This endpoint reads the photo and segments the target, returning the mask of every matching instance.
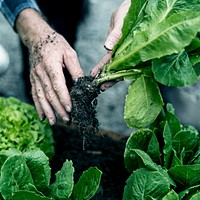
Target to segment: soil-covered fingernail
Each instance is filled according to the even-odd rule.
[[[39,117],[42,122],[45,118],[45,117],[43,113],[38,115],[40,116]]]
[[[49,122],[51,126],[55,125],[55,120],[49,119]]]
[[[69,123],[69,119],[70,118],[66,117],[61,118],[63,119],[64,123]]]
[[[71,112],[71,108],[68,104],[65,108],[67,112]]]

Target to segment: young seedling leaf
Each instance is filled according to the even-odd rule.
[[[82,200],[90,200],[96,193],[99,187],[102,173],[98,168],[94,167],[90,167],[88,170],[84,171],[82,175],[79,179],[77,183],[75,184],[72,195],[71,199]]]
[[[187,128],[180,131],[173,137],[172,142],[173,149],[175,150],[178,156],[179,156],[182,151],[184,150],[184,160],[188,162],[189,162],[190,158],[194,155],[194,152],[196,148],[198,143],[199,135],[198,131],[195,128],[192,132],[192,130],[188,128],[187,130]],[[187,164],[189,163],[184,163]]]
[[[173,154],[172,141],[172,137],[170,129],[167,121],[166,120],[164,127],[163,133],[164,143],[163,151],[164,155],[164,165],[168,170],[169,168],[170,167]]]
[[[74,185],[74,181],[73,177],[74,173],[74,168],[71,161],[66,160],[63,165],[60,171],[56,173],[56,180],[52,185],[52,195],[57,199],[67,199],[71,196]]]
[[[179,200],[179,195],[173,190],[169,191],[162,199],[163,200]]]

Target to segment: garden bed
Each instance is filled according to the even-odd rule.
[[[102,171],[102,175],[100,187],[99,191],[92,200],[121,200],[122,198],[125,183],[129,175],[124,166],[123,155],[127,138],[127,136],[101,129],[97,135],[90,135],[87,139],[83,150],[83,140],[81,136],[76,128],[63,125],[58,125],[53,127],[54,137],[56,142],[55,147],[56,155],[51,162],[51,165],[53,174],[59,170],[66,159],[72,160],[75,170],[74,176],[76,182],[82,173],[90,167],[95,166]]]

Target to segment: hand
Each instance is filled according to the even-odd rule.
[[[111,17],[109,30],[107,39],[106,40],[104,44],[104,47],[107,51],[107,53],[93,69],[91,70],[90,75],[93,77],[95,77],[103,68],[110,60],[112,56],[112,51],[114,47],[120,39],[122,36],[122,28],[124,20],[124,18],[126,15],[131,4],[131,1],[129,0],[124,0],[120,6],[113,12]],[[103,91],[113,86],[116,82],[106,82],[101,85],[101,90],[103,90]]]
[[[35,105],[40,118],[40,119],[44,119],[45,115],[48,119],[50,124],[53,125],[56,123],[56,117],[58,116],[65,122],[69,122],[69,113],[71,109],[72,105],[68,89],[66,85],[65,77],[63,72],[63,68],[66,68],[74,81],[76,81],[79,77],[84,76],[84,74],[80,66],[76,53],[64,38],[59,34],[52,29],[41,17],[37,12],[32,9],[27,9],[21,12],[17,20],[16,28],[19,33],[22,40],[29,50],[30,56],[30,62],[31,68],[30,77],[32,88],[32,94]]]
[[[71,110],[72,106],[68,89],[66,85],[65,77],[63,72],[63,68],[67,68],[72,77],[73,80],[77,80],[79,77],[84,75],[79,63],[76,53],[70,46],[66,40],[62,36],[55,32],[52,32],[46,39],[35,44],[33,43],[30,53],[30,60],[31,68],[30,77],[32,88],[32,94],[34,102],[40,118],[43,118],[44,114],[48,118],[51,125],[55,124],[56,117],[55,112],[65,122],[69,122],[69,116],[68,114]]]

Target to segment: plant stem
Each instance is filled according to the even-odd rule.
[[[142,74],[142,70],[138,69],[131,69],[127,70],[123,70],[115,72],[104,72],[100,73],[100,75],[94,80],[97,85],[99,85],[105,82],[106,82],[119,79],[124,79],[128,77],[131,77],[132,81],[133,80],[138,77],[138,75]]]

